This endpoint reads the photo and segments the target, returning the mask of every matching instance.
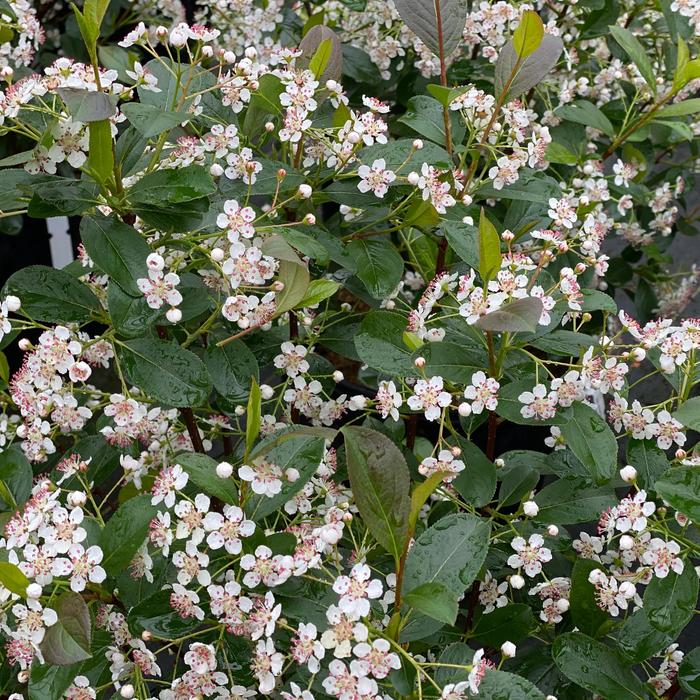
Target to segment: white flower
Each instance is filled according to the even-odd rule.
[[[407,402],[409,406],[412,410],[423,410],[426,418],[430,421],[436,420],[440,417],[442,408],[450,405],[452,398],[448,392],[443,391],[443,379],[438,376],[432,376],[429,381],[423,380],[418,380],[415,385],[414,390],[414,395],[410,397]]]
[[[393,381],[381,381],[375,399],[375,405],[380,412],[383,419],[385,419],[390,415],[394,421],[399,421],[399,413],[398,409],[403,404],[403,400],[401,394],[397,392],[396,387]]]
[[[70,586],[73,591],[80,592],[84,590],[88,581],[95,583],[100,583],[106,579],[106,571],[99,565],[103,558],[103,552],[99,546],[91,546],[86,551],[81,544],[73,544],[68,551],[68,556],[71,563]]]
[[[531,577],[537,576],[542,570],[542,564],[550,561],[552,557],[551,551],[543,546],[545,541],[542,536],[536,533],[534,533],[527,542],[523,537],[515,537],[511,543],[511,547],[517,552],[508,558],[507,563],[510,567],[519,569],[522,567],[527,575]]]
[[[262,457],[254,461],[252,465],[243,465],[239,468],[238,473],[239,478],[246,482],[250,482],[254,493],[271,497],[281,492],[283,481],[283,473],[281,468],[272,462]]]
[[[176,491],[182,491],[188,482],[189,477],[187,473],[183,470],[181,466],[176,464],[171,467],[167,467],[162,470],[156,478],[151,492],[153,495],[151,501],[151,505],[156,505],[162,501],[167,508],[173,508],[175,501]]]
[[[670,571],[681,574],[684,568],[684,561],[677,556],[680,551],[680,547],[677,542],[673,541],[666,542],[658,538],[654,538],[649,541],[647,549],[642,556],[643,563],[654,568],[654,573],[660,578],[665,578]]]
[[[556,392],[548,392],[547,387],[543,384],[537,384],[530,393],[530,391],[523,392],[519,395],[518,400],[525,405],[521,409],[522,416],[526,418],[532,418],[538,420],[547,420],[553,418],[556,413],[557,401],[557,396]]]
[[[358,563],[352,569],[349,576],[341,576],[336,579],[333,585],[333,590],[341,596],[338,604],[341,611],[354,621],[367,616],[371,610],[369,600],[379,598],[382,594],[382,585],[380,579],[371,579],[371,570],[366,564]]]
[[[498,391],[500,387],[499,382],[492,378],[487,378],[484,372],[478,371],[472,375],[471,384],[466,387],[464,391],[464,397],[472,401],[471,409],[474,414],[479,414],[483,412],[484,408],[489,411],[494,411],[498,403]]]
[[[394,172],[386,169],[386,163],[384,159],[378,159],[373,162],[372,166],[362,165],[358,168],[358,174],[361,180],[358,184],[358,188],[363,194],[372,191],[378,198],[383,198],[388,190],[388,186],[397,178]]]

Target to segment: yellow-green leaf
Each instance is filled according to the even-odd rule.
[[[544,36],[544,26],[542,20],[536,12],[531,10],[526,10],[523,14],[519,24],[515,30],[513,36],[513,45],[518,56],[521,60],[526,58],[535,52],[541,44]]]
[[[101,183],[106,183],[112,174],[114,163],[113,157],[111,127],[110,121],[107,119],[88,123],[89,135],[89,155],[87,164],[91,172]]]
[[[259,434],[261,419],[261,392],[258,383],[254,377],[251,380],[251,388],[248,401],[246,416],[246,456],[250,453]]]
[[[30,582],[23,572],[14,564],[7,562],[0,562],[0,583],[5,586],[8,590],[22,597],[26,596],[26,589]]]
[[[479,273],[484,281],[490,281],[500,269],[501,263],[500,238],[494,226],[487,217],[482,207],[479,222]]]

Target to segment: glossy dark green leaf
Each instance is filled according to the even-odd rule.
[[[58,618],[56,623],[47,628],[46,633],[40,647],[46,663],[61,666],[69,665],[90,658],[91,626],[91,620],[89,611],[85,602],[80,594],[70,591],[62,594],[51,604],[56,613]]]
[[[136,130],[143,136],[147,138],[155,137],[188,121],[192,118],[192,113],[182,112],[164,111],[156,106],[137,102],[132,102],[122,105],[121,110]]]
[[[526,638],[531,631],[537,626],[532,610],[529,606],[523,603],[515,603],[498,608],[487,614],[482,614],[478,619],[469,637],[475,644],[497,648],[507,641],[516,643]]]
[[[0,511],[14,511],[24,504],[31,494],[33,475],[32,467],[22,451],[17,445],[0,450]]]
[[[356,426],[348,426],[343,429],[350,482],[357,505],[366,525],[379,544],[391,554],[396,562],[401,558],[406,541],[410,511],[410,477],[405,458],[399,449],[389,438],[374,430]],[[419,586],[421,581],[406,590]]]
[[[656,481],[654,488],[658,495],[666,501],[674,508],[687,516],[695,522],[700,522],[700,467],[680,467],[671,468]]]
[[[81,237],[86,250],[92,261],[127,293],[135,297],[142,296],[136,282],[140,278],[146,278],[148,274],[146,259],[151,251],[143,235],[133,228],[114,217],[98,215],[83,217],[80,227]]]
[[[673,414],[673,417],[681,423],[685,427],[696,431],[700,431],[700,397],[693,397],[684,402]]]
[[[205,366],[197,356],[176,343],[150,338],[142,338],[129,341],[119,346],[119,355],[125,374],[130,381],[156,400],[170,406],[181,407],[197,406],[206,400],[211,390],[211,381]]]
[[[488,521],[468,514],[451,514],[439,520],[419,536],[409,551],[406,563],[403,586],[405,591],[409,591],[425,583],[432,582],[440,582],[460,597],[472,583],[482,566],[488,550],[490,527]]]
[[[387,311],[374,311],[368,313],[363,319],[358,332],[354,338],[354,344],[358,355],[363,362],[374,369],[393,376],[412,376],[416,374],[416,369],[413,363],[413,354],[403,341],[403,334],[406,329],[406,318],[400,314]]]
[[[224,398],[235,403],[245,402],[248,397],[252,378],[259,379],[259,369],[257,359],[242,340],[236,340],[219,347],[215,342],[211,342],[204,354],[203,359],[213,383],[214,387]]]
[[[465,468],[452,483],[454,487],[465,502],[475,507],[484,506],[492,500],[496,489],[496,467],[476,445],[466,440],[460,439],[458,444],[461,449],[460,460],[464,462]]]
[[[549,484],[536,494],[534,499],[539,507],[538,520],[548,523],[567,525],[595,521],[604,510],[617,504],[618,500],[612,487],[591,487],[584,479],[573,477],[559,479]]]
[[[118,336],[125,338],[135,338],[145,335],[154,325],[158,319],[164,315],[164,309],[153,309],[149,307],[144,296],[135,297],[125,292],[115,281],[108,283],[107,296],[107,305],[109,314]]]
[[[389,239],[368,238],[352,241],[347,247],[348,252],[354,260],[357,268],[357,277],[362,281],[373,298],[378,299],[386,299],[397,287],[403,275],[404,267],[404,262]]]
[[[665,649],[672,643],[673,639],[665,633],[660,632],[651,626],[643,609],[641,609],[626,618],[623,624],[616,633],[616,641],[622,652],[634,663],[639,663]]]
[[[686,561],[682,574],[677,574],[671,570],[664,578],[654,576],[645,590],[644,595],[644,610],[651,626],[655,629],[675,638],[689,622],[693,617],[698,597],[698,577],[693,566]]]
[[[567,421],[561,425],[561,431],[567,446],[581,462],[585,465],[593,479],[600,484],[610,480],[617,471],[617,457],[618,449],[615,437],[606,421],[602,418],[590,407],[580,402],[575,402],[567,412]]]
[[[115,576],[128,567],[138,549],[142,545],[148,534],[150,522],[157,512],[157,508],[151,505],[151,495],[143,494],[130,499],[123,503],[107,521],[102,531],[99,544],[105,554],[101,564],[109,576]]]
[[[2,297],[12,294],[21,298],[23,310],[35,320],[57,323],[87,322],[101,309],[97,298],[87,286],[65,271],[38,265],[23,268],[14,273],[7,281],[3,289]]]
[[[600,608],[597,603],[594,586],[588,580],[589,574],[594,570],[603,567],[600,562],[581,558],[577,558],[572,569],[571,579],[570,611],[573,622],[580,631],[592,637],[597,637],[600,629],[609,619],[607,611]]]
[[[613,648],[591,638],[581,632],[572,632],[561,635],[554,641],[552,651],[554,661],[561,672],[572,681],[583,688],[602,697],[618,700],[646,700],[649,694],[644,684],[633,672],[628,662]]]
[[[652,441],[630,439],[627,446],[627,463],[633,465],[637,471],[637,481],[642,488],[649,489],[653,488],[657,479],[668,470],[670,464],[664,452]]]
[[[503,671],[489,670],[485,675],[479,686],[479,694],[490,700],[544,700],[544,694],[532,683],[528,680],[515,674]]]
[[[177,455],[175,460],[189,476],[188,484],[192,484],[198,492],[202,492],[209,496],[216,498],[225,503],[238,505],[238,494],[235,483],[232,478],[225,479],[218,476],[216,472],[218,462],[206,455],[200,453],[188,452]]]
[[[406,593],[404,600],[406,605],[431,618],[449,625],[454,624],[458,613],[458,605],[457,596],[443,584],[434,581],[425,583]]]

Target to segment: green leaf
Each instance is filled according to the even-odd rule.
[[[503,100],[505,91],[509,97],[516,97],[528,92],[540,82],[556,64],[563,49],[563,43],[561,39],[551,34],[545,34],[538,49],[523,61],[518,69],[516,68],[519,61],[517,52],[511,42],[506,43],[501,50],[495,68],[495,88],[496,96]]]
[[[488,670],[479,686],[479,694],[490,700],[544,700],[544,694],[533,684],[527,679],[509,672],[493,670]]]
[[[592,103],[586,100],[577,100],[575,102],[561,106],[556,111],[557,116],[568,121],[592,127],[601,131],[606,135],[612,139],[615,135],[615,129],[610,121],[601,110]]]
[[[255,377],[251,377],[250,391],[248,399],[246,415],[246,455],[249,455],[254,446],[259,435],[261,422],[261,415],[262,411],[261,406],[262,399],[259,385]]]
[[[654,629],[650,624],[644,610],[640,609],[626,618],[616,637],[617,643],[627,658],[636,664],[646,660],[660,651],[667,648],[673,641],[671,637]]]
[[[501,265],[501,261],[500,238],[494,226],[486,216],[482,207],[480,211],[479,228],[479,274],[484,281],[490,281],[500,269]]]
[[[693,98],[668,105],[662,108],[655,113],[655,118],[660,118],[660,119],[673,117],[686,116],[700,112],[700,98]]]
[[[92,90],[64,87],[55,89],[67,107],[74,121],[87,123],[107,120],[116,113],[116,108],[106,93]]]
[[[464,462],[465,468],[452,483],[454,487],[465,502],[474,507],[484,506],[492,500],[496,489],[496,469],[494,463],[473,443],[464,439],[459,439],[458,443],[461,450],[460,460]]]
[[[29,579],[26,576],[16,565],[8,562],[0,562],[0,583],[7,589],[13,593],[23,598],[26,598],[26,590],[30,583]]]
[[[592,408],[580,402],[575,402],[567,413],[567,421],[561,425],[561,431],[567,446],[573,453],[586,467],[594,480],[600,484],[610,480],[617,471],[617,442],[614,435],[605,420],[598,415]]]
[[[238,493],[233,479],[225,479],[218,476],[216,472],[218,462],[206,455],[199,453],[187,452],[177,455],[175,460],[189,476],[189,482],[206,494],[218,499],[224,503],[238,505]]]
[[[459,0],[433,0],[429,2],[422,0],[395,0],[395,7],[404,23],[417,35],[436,56],[444,54],[445,58],[456,49],[462,40],[462,36],[467,16],[467,5]]]
[[[475,268],[479,268],[479,247],[478,249],[479,235],[478,230],[476,226],[459,222],[443,222],[440,228],[447,240],[451,249],[456,253],[459,258],[465,262],[471,267]]]
[[[124,338],[133,338],[142,336],[147,333],[164,313],[164,309],[153,309],[149,307],[144,296],[135,297],[126,293],[114,280],[108,284],[107,295],[107,304],[110,317],[117,333]]]
[[[119,355],[125,375],[134,384],[155,400],[169,406],[180,407],[192,407],[204,403],[208,397],[211,389],[211,380],[203,363],[195,354],[173,342],[146,337],[127,341],[119,346]]]
[[[609,619],[608,613],[599,607],[596,601],[594,585],[589,582],[588,577],[591,572],[602,567],[601,563],[589,559],[577,558],[572,569],[571,578],[570,612],[574,624],[582,632],[592,637],[597,637],[600,629]]]
[[[279,265],[278,280],[284,284],[282,291],[277,294],[276,301],[276,313],[280,314],[297,307],[307,294],[310,282],[310,277],[308,269],[306,265],[300,262],[293,262],[286,260],[282,260]]]
[[[309,70],[317,77],[321,76],[330,62],[333,51],[333,44],[332,39],[328,38],[322,40],[316,49],[309,64]]]
[[[88,254],[95,264],[121,287],[123,291],[135,297],[142,296],[136,282],[138,278],[148,278],[148,269],[145,260],[151,251],[144,237],[137,230],[113,217],[99,215],[83,217],[80,226],[81,238]]]
[[[588,522],[597,520],[601,512],[618,503],[614,490],[610,487],[590,487],[584,479],[573,477],[559,479],[549,484],[536,494],[534,499],[540,508],[537,519],[543,522],[566,525]]]
[[[672,507],[685,515],[695,522],[700,522],[700,467],[674,467],[668,470],[656,483],[654,487],[657,495],[669,503]]]
[[[687,561],[680,575],[672,571],[664,578],[654,576],[647,587],[644,594],[644,610],[650,624],[653,628],[670,636],[676,638],[693,617],[698,597],[698,577],[694,567]]]
[[[425,373],[429,376],[439,375],[451,382],[467,384],[471,382],[472,375],[486,365],[488,361],[487,355],[483,348],[469,343],[465,340],[461,343],[445,341],[434,343],[424,343],[416,349],[426,362],[424,369]]]
[[[531,10],[527,10],[522,13],[520,21],[513,34],[513,46],[517,55],[521,60],[526,58],[532,54],[540,47],[544,34],[544,26],[542,20],[536,12]]]
[[[616,650],[579,632],[571,632],[559,636],[553,643],[552,652],[553,658],[560,671],[573,682],[585,689],[606,698],[618,700],[644,700],[649,696],[644,684],[632,671],[627,661],[622,658]]]
[[[521,603],[514,603],[498,608],[487,614],[481,614],[470,634],[470,638],[475,644],[488,646],[494,648],[500,647],[504,642],[509,641],[516,643],[526,638],[537,625],[532,610],[528,605]]]
[[[28,460],[18,446],[5,447],[0,453],[0,511],[15,511],[26,502],[31,494],[33,475],[32,468]]]
[[[678,678],[681,688],[695,697],[700,694],[700,647],[696,647],[691,651],[686,653],[680,666],[678,673]]]
[[[130,187],[128,193],[129,200],[140,208],[144,205],[156,205],[160,207],[166,204],[178,204],[209,196],[215,191],[214,183],[207,169],[199,165],[191,165],[183,168],[158,170],[147,174]]]
[[[3,297],[12,294],[18,296],[22,303],[22,310],[35,320],[56,323],[88,322],[101,308],[98,299],[87,286],[68,273],[54,268],[37,265],[26,267],[16,272],[7,280],[2,293]]]
[[[58,619],[55,624],[47,628],[46,633],[40,647],[46,663],[65,666],[91,658],[90,650],[91,636],[91,623],[90,614],[86,604],[80,594],[70,591],[63,594],[50,605],[57,612]]]
[[[425,95],[418,95],[410,98],[406,112],[398,121],[408,126],[418,134],[445,148],[446,142],[445,125],[443,112],[444,108],[437,100]],[[461,141],[464,134],[464,127],[462,122],[451,116],[452,128],[455,141]]]
[[[656,481],[660,476],[668,470],[670,464],[664,452],[651,441],[643,440],[630,439],[627,445],[627,463],[633,465],[636,469],[638,474],[637,481],[642,488],[649,489],[653,488]]]
[[[405,458],[399,449],[388,437],[371,429],[355,426],[346,426],[341,431],[344,437],[349,478],[357,506],[368,528],[379,544],[393,556],[397,565],[403,553],[406,541],[411,504],[409,492],[410,478]]]
[[[700,397],[695,397],[687,400],[673,413],[673,417],[681,423],[686,428],[696,431],[700,431]]]
[[[331,28],[325,25],[318,24],[310,28],[305,35],[299,45],[302,55],[298,62],[299,67],[311,70],[321,85],[325,85],[329,79],[340,80],[342,72],[343,53],[339,37]]]
[[[159,135],[189,121],[193,117],[192,113],[186,112],[164,111],[157,106],[136,102],[130,102],[122,105],[121,110],[136,130],[146,138],[151,138]]]
[[[347,250],[355,262],[357,270],[357,276],[364,284],[371,296],[376,299],[386,299],[396,288],[400,282],[404,271],[404,261],[389,239],[382,239],[369,238],[352,241],[347,246]]]
[[[258,520],[270,514],[281,510],[286,502],[292,500],[297,493],[302,490],[315,473],[322,461],[326,439],[323,435],[307,434],[302,426],[296,426],[284,435],[285,439],[272,447],[269,451],[265,451],[261,456],[280,467],[284,473],[289,467],[298,470],[299,476],[295,481],[284,480],[280,492],[272,497],[251,495],[246,503],[246,510],[254,520]]]
[[[490,527],[489,522],[475,516],[461,513],[449,515],[439,520],[419,536],[409,551],[405,567],[403,587],[404,591],[410,591],[423,584],[436,582],[444,585],[456,595],[461,596],[474,581],[485,559],[489,547]]]
[[[107,119],[99,121],[93,121],[88,124],[89,136],[89,150],[87,164],[90,173],[94,174],[98,181],[102,183],[106,182],[112,177],[114,165],[114,157],[112,136],[111,129],[111,122]]]
[[[256,358],[242,340],[235,340],[219,347],[215,342],[209,344],[203,356],[203,360],[212,379],[215,389],[225,398],[234,403],[240,403],[246,400],[248,396],[252,378],[259,380],[259,366]]]
[[[543,309],[541,300],[536,297],[525,297],[511,302],[479,318],[475,325],[482,330],[499,333],[504,332],[535,332]]]
[[[338,282],[327,279],[319,279],[311,281],[302,300],[297,303],[297,308],[301,308],[313,306],[333,296],[342,285]]]
[[[406,318],[400,314],[387,311],[372,311],[367,314],[362,321],[359,331],[354,338],[354,345],[362,362],[379,371],[394,376],[413,376],[416,372],[412,354],[403,341],[403,334],[406,328]]]
[[[616,25],[610,25],[608,28],[613,37],[622,48],[637,67],[642,76],[655,96],[657,88],[654,70],[647,54],[647,50],[642,45],[633,33],[628,29],[624,27]]]
[[[429,617],[449,625],[454,624],[458,613],[458,602],[454,593],[441,583],[437,582],[428,582],[417,587],[406,594],[404,600],[407,605]]]
[[[125,501],[107,521],[101,533],[99,543],[104,555],[101,565],[110,576],[117,576],[128,567],[137,551],[147,537],[151,520],[156,514],[157,508],[151,505],[151,496],[147,494],[142,494]]]
[[[179,637],[188,634],[201,624],[195,617],[183,618],[170,606],[170,600],[171,590],[160,590],[141,602],[129,611],[129,623],[136,629],[147,630],[156,635],[170,639]]]
[[[441,484],[446,472],[436,472],[422,482],[416,484],[411,493],[411,508],[409,518],[409,525],[408,529],[409,535],[414,532],[422,507]]]

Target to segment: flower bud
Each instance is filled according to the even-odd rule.
[[[87,497],[85,493],[80,491],[74,491],[68,494],[67,500],[68,504],[72,507],[82,507],[87,502]]]
[[[316,222],[316,218],[314,214],[310,213],[309,213],[304,216],[303,222],[308,225],[314,225]]]
[[[634,538],[627,534],[623,534],[620,538],[619,543],[619,548],[626,551],[631,550],[634,546]]]
[[[238,417],[245,415],[246,411],[245,407],[241,405],[237,406],[236,407],[234,412]]]
[[[472,412],[471,405],[466,402],[461,402],[458,407],[458,412],[460,416],[464,417],[468,417]]]
[[[395,308],[395,301],[392,299],[390,299],[385,302],[385,308],[389,310],[391,310]]]
[[[173,307],[166,312],[166,317],[169,322],[174,324],[180,322],[182,318],[182,313],[180,309]]]
[[[556,525],[552,524],[550,524],[547,529],[547,532],[550,537],[556,537],[559,533],[559,529]]]
[[[151,632],[148,630],[144,630],[141,634],[141,636],[142,640],[146,642],[151,641],[153,636]]]
[[[499,469],[504,467],[505,465],[505,460],[501,458],[498,458],[494,460],[494,465]]]
[[[5,302],[9,312],[18,312],[21,306],[21,300],[17,296],[9,295],[5,298]]]
[[[120,696],[126,700],[131,700],[134,696],[135,692],[133,684],[124,684],[120,689]]]
[[[225,51],[223,54],[223,61],[228,64],[232,64],[236,61],[236,57],[234,52],[232,51]]]
[[[162,271],[164,267],[165,263],[163,258],[160,254],[156,253],[152,253],[147,256],[146,262],[149,269],[156,271]]]
[[[536,502],[530,500],[523,503],[523,511],[526,516],[531,517],[535,517],[539,511],[539,507]]]
[[[288,468],[285,472],[285,476],[288,482],[293,483],[298,480],[300,475],[298,470],[294,468]]]
[[[348,142],[349,142],[354,145],[358,143],[361,139],[361,137],[359,133],[353,131],[348,134],[347,138]]]
[[[335,372],[334,370],[332,377],[334,382],[338,383],[343,381],[344,377],[343,373],[341,371],[337,370]]]
[[[557,609],[561,614],[569,610],[570,606],[569,600],[564,598],[560,598],[555,604]]]
[[[28,670],[23,670],[18,673],[17,678],[18,682],[23,684],[27,682],[29,680],[30,674]]]
[[[211,58],[213,56],[214,52],[213,48],[210,46],[203,46],[201,50],[202,51],[202,55],[207,58]]]
[[[422,150],[424,146],[424,142],[420,139],[415,139],[413,142],[413,149],[418,150]]]
[[[223,479],[227,479],[231,477],[233,473],[233,467],[230,463],[226,462],[222,462],[217,465],[216,469],[216,473],[219,478]]]
[[[27,351],[31,349],[32,345],[31,341],[27,338],[21,338],[18,342],[18,346],[21,351]]]
[[[37,599],[41,597],[42,593],[42,586],[37,583],[30,583],[26,589],[26,597],[29,599]]]
[[[272,398],[274,394],[274,389],[270,385],[266,384],[261,384],[259,388],[260,388],[261,396],[264,400],[268,400]]]
[[[408,183],[413,186],[417,186],[417,185],[420,180],[420,175],[416,172],[415,171],[408,174],[407,179]]]
[[[450,448],[450,450],[451,454],[455,457],[459,457],[461,455],[462,451],[460,447],[456,445]]]
[[[519,574],[515,574],[510,577],[509,582],[512,588],[517,590],[522,589],[525,585],[525,581],[523,577]]]
[[[221,164],[216,163],[212,164],[209,171],[212,176],[215,177],[220,177],[224,172],[224,168],[220,165]]]
[[[245,57],[251,60],[254,60],[257,56],[257,50],[253,46],[246,48],[245,53]]]
[[[678,459],[685,459],[687,456],[687,452],[680,448],[675,452],[675,458]]]
[[[414,363],[415,367],[419,368],[423,368],[425,366],[426,362],[425,358],[421,356],[418,356],[414,361]]]
[[[268,133],[272,133],[275,129],[275,125],[273,122],[269,121],[265,123],[264,127],[266,132]]]
[[[221,262],[225,258],[225,254],[224,250],[218,247],[212,249],[210,255],[211,259],[215,262]]]
[[[631,465],[627,465],[621,469],[619,473],[621,478],[627,483],[631,483],[635,481],[637,477],[637,470]]]
[[[590,322],[592,318],[592,317],[591,313],[587,312],[584,312],[582,315],[582,320],[585,322]]]
[[[516,645],[509,641],[505,641],[501,646],[501,652],[503,656],[507,658],[511,658],[515,657],[516,653]]]
[[[301,197],[305,199],[309,199],[312,196],[313,190],[309,185],[304,183],[304,184],[299,185],[298,192]]]

